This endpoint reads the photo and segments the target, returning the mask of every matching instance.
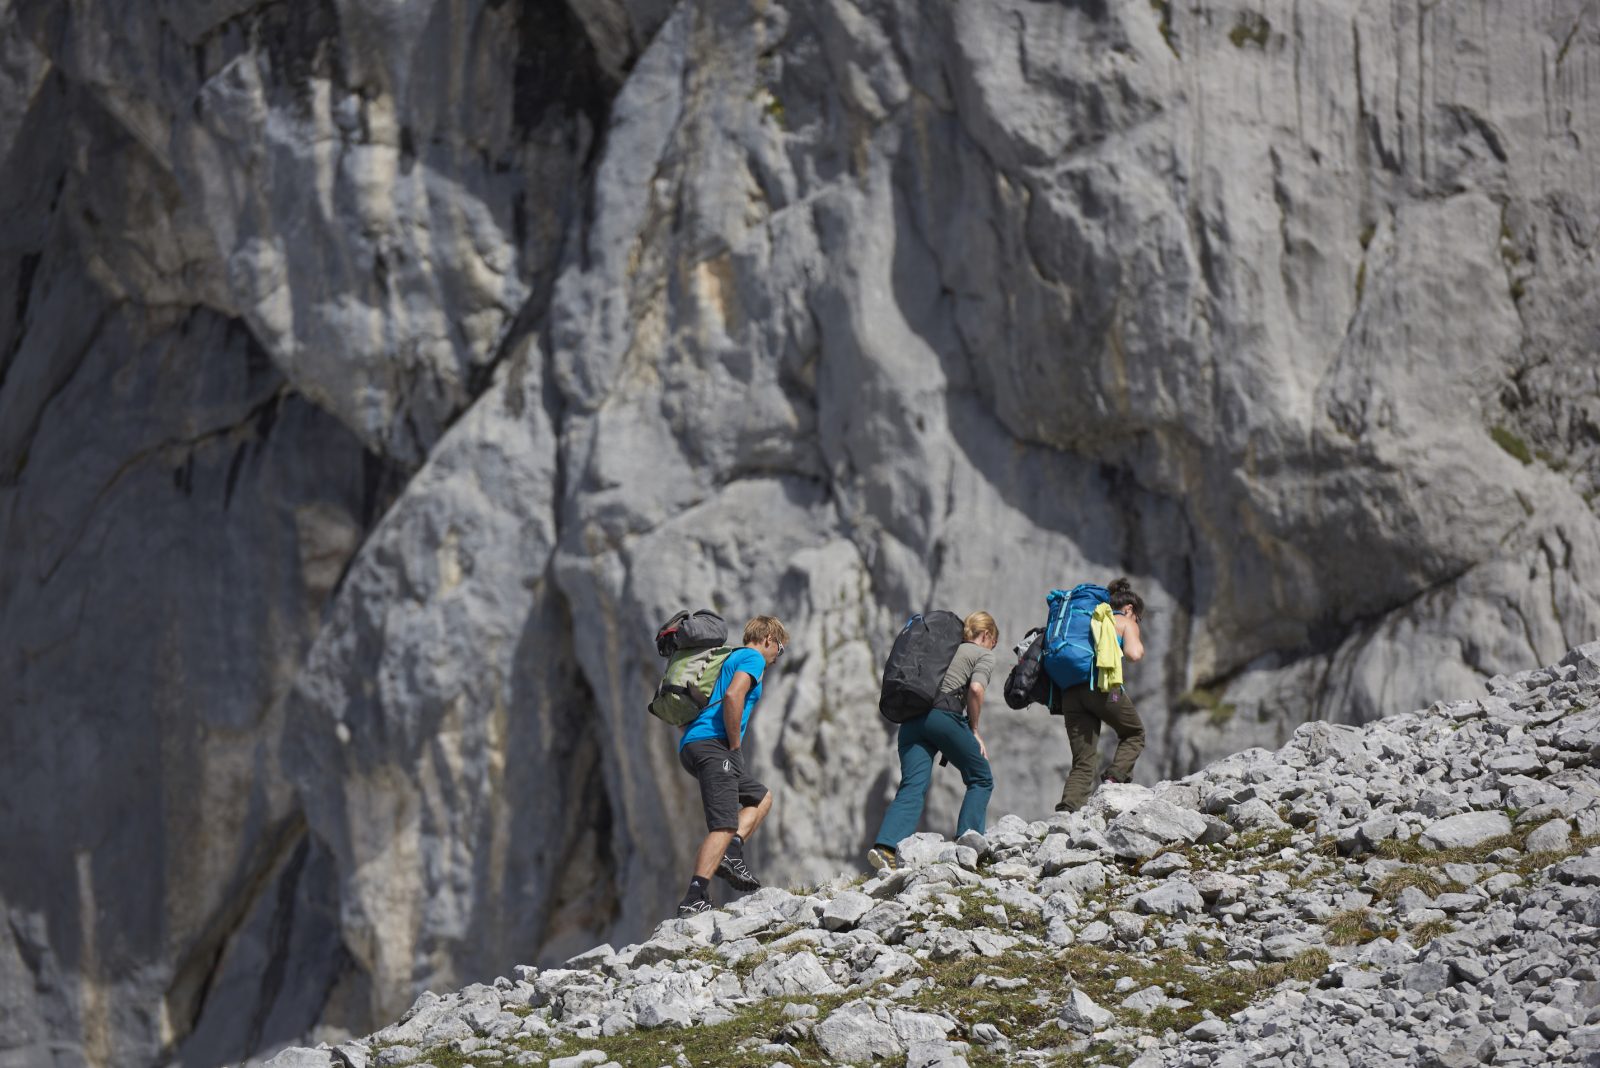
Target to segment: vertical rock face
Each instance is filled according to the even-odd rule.
[[[1020,3],[436,0],[134,5],[0,0],[0,722],[6,786],[0,803],[0,1065],[59,1056],[87,1064],[220,1063],[314,1033],[365,1032],[420,990],[505,972],[508,963],[641,933],[670,901],[700,816],[667,732],[641,711],[657,670],[650,627],[685,603],[782,615],[795,633],[750,741],[778,803],[753,855],[768,882],[826,878],[868,841],[894,784],[892,735],[873,713],[879,658],[905,613],[930,605],[993,611],[1007,644],[1040,619],[1047,588],[1129,572],[1146,594],[1148,659],[1130,674],[1152,736],[1142,773],[1175,774],[1223,751],[1281,741],[1305,718],[1356,721],[1478,688],[1485,675],[1549,660],[1600,630],[1600,556],[1596,272],[1599,25],[1580,0],[1489,12],[1414,3]],[[1000,810],[1038,811],[1052,801],[1068,754],[1058,723],[993,707],[988,724]],[[928,818],[952,821],[955,782],[941,782]]]

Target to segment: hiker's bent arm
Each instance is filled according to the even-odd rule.
[[[1136,662],[1143,658],[1145,651],[1141,638],[1139,623],[1135,619],[1127,618],[1123,635],[1124,643],[1124,655],[1128,660]]]
[[[751,675],[742,671],[737,671],[727,687],[722,700],[722,715],[730,749],[739,750],[742,740],[740,731],[744,704],[754,680]]]
[[[975,681],[969,685],[966,695],[966,712],[972,731],[977,734],[985,691],[984,685]]]
[[[987,760],[987,748],[978,730],[985,688],[982,683],[974,681],[969,684],[966,696],[966,708],[970,727],[974,737],[978,744],[981,755]]]

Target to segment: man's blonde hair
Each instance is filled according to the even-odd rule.
[[[974,641],[981,636],[988,635],[994,638],[998,642],[998,627],[992,615],[985,611],[978,611],[971,614],[964,619],[963,639],[967,641]]]
[[[770,638],[785,646],[789,641],[789,634],[783,623],[774,616],[761,615],[753,618],[746,624],[743,634],[743,643],[748,646],[757,645]]]

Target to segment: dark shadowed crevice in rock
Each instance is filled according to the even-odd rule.
[[[600,139],[594,135],[602,131],[619,84],[599,67],[593,45],[565,0],[510,0],[518,4],[518,52],[513,73],[514,120],[519,133],[528,138],[545,123],[547,115],[555,112],[568,132],[568,147],[575,151],[585,150],[584,165],[591,166]],[[588,121],[590,137],[584,137],[571,118],[581,115]]]
[[[257,1051],[282,1045],[324,1018],[333,989],[349,969],[349,959],[339,938],[337,885],[331,857],[319,841],[305,832],[303,822],[292,848],[279,862],[261,893],[221,949],[207,978],[207,996],[189,1030],[170,1053],[174,1065],[197,1068],[240,1061]]]
[[[247,917],[265,901],[282,895],[286,884],[291,893],[303,864],[306,829],[303,816],[298,813],[257,844],[260,852],[255,864],[241,874],[239,884],[224,896],[221,909],[211,918],[184,957],[176,963],[172,980],[164,995],[165,1008],[182,1036],[191,1031],[200,1019],[228,943],[235,938]],[[276,962],[269,962],[267,975],[272,974]]]

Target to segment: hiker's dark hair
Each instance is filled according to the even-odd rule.
[[[1111,582],[1107,588],[1110,604],[1113,611],[1120,612],[1124,607],[1132,605],[1134,614],[1141,617],[1144,613],[1144,603],[1142,598],[1133,591],[1131,581],[1126,577],[1120,577]]]

